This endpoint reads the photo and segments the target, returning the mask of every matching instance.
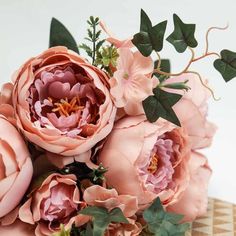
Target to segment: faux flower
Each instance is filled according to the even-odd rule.
[[[144,99],[153,94],[152,90],[154,89],[156,78],[152,79],[151,76],[154,67],[152,59],[149,57],[145,57],[139,52],[133,52],[128,48],[119,48],[118,51],[119,57],[117,61],[117,69],[112,77],[109,81],[111,89],[110,90],[112,96],[115,104],[119,108],[124,108],[125,112],[130,115],[135,115],[143,113],[142,102]]]
[[[33,226],[20,221],[19,219],[12,224],[7,226],[0,226],[0,235],[7,236],[31,236],[35,235],[34,232],[34,228]]]
[[[193,152],[191,155],[190,161],[188,162],[188,166],[190,173],[190,181],[188,186],[179,200],[174,204],[167,207],[167,210],[175,213],[185,215],[183,220],[188,221],[193,221],[196,217],[204,215],[206,211],[208,202],[207,200],[208,198],[207,194],[209,178],[210,178],[212,172],[205,157],[199,153]]]
[[[15,74],[12,101],[15,112],[18,127],[27,138],[29,140],[47,151],[65,156],[74,156],[77,160],[85,162],[90,158],[87,154],[85,160],[83,155],[80,159],[79,155],[88,151],[98,142],[107,136],[112,129],[115,116],[116,110],[111,99],[109,91],[108,78],[106,74],[98,68],[93,66],[80,56],[64,47],[55,47],[49,49],[38,56],[27,61]]]
[[[135,196],[123,195],[118,195],[117,191],[114,189],[107,189],[98,185],[94,185],[86,189],[84,192],[83,198],[85,202],[89,205],[93,206],[104,207],[108,209],[109,211],[117,207],[118,207],[122,210],[124,215],[127,217],[132,217],[137,212],[138,208],[138,204],[137,199]]]
[[[132,219],[127,219],[129,220],[129,224],[119,223],[121,224],[110,224],[105,234],[105,236],[136,236],[140,235],[140,234],[142,230],[142,225],[134,220]]]
[[[186,129],[190,138],[192,145],[192,149],[198,149],[207,147],[211,145],[212,139],[216,131],[216,126],[212,123],[207,120],[208,105],[207,102],[210,96],[209,90],[204,87],[197,76],[193,74],[184,74],[177,77],[173,77],[167,80],[168,83],[182,82],[188,80],[187,85],[191,88],[188,92],[184,93],[182,99],[173,107],[180,121],[182,126]],[[206,85],[207,85],[207,81],[203,81]],[[173,92],[178,92],[177,90]]]
[[[0,173],[0,217],[4,216],[14,209],[21,201],[30,183],[33,173],[33,169],[31,159],[26,145],[23,139],[15,127],[10,123],[2,116],[0,116]]]
[[[139,207],[145,207],[159,195],[164,203],[168,203],[177,201],[181,193],[185,190],[189,180],[189,175],[187,167],[191,152],[188,137],[182,128],[177,128],[169,122],[160,119],[157,123],[151,123],[146,120],[145,116],[137,116],[125,118],[117,122],[112,133],[108,138],[99,156],[99,160],[104,166],[108,166],[109,170],[106,174],[107,182],[108,186],[112,186],[117,190],[119,194],[127,194],[139,197],[138,198]],[[123,181],[127,179],[130,181]]]
[[[192,180],[196,174],[196,168],[194,171],[191,169],[196,157],[195,153],[191,149],[191,143],[188,135],[185,129],[176,127],[170,123],[161,119],[154,123],[150,123],[146,121],[144,116],[137,116],[122,119],[117,124],[107,140],[99,157],[99,161],[105,166],[109,166],[109,171],[106,173],[107,185],[115,187],[119,194],[126,194],[133,195],[138,197],[139,205],[141,209],[147,207],[149,203],[157,197],[160,197],[162,202],[166,206],[181,203],[178,210],[180,214],[186,213],[185,220],[193,219],[205,210],[205,204],[197,213],[196,208],[199,207],[200,202],[207,202],[206,189],[209,179],[211,173],[208,167],[206,168],[207,174],[200,172],[198,177],[202,181],[195,181],[193,186]],[[184,195],[191,191],[191,187],[202,190],[201,194],[195,196],[189,199],[189,203],[190,207],[186,211],[182,199]]]
[[[68,175],[52,174],[47,177],[39,187],[33,190],[30,197],[19,210],[19,217],[22,221],[33,225],[37,224],[35,232],[35,236],[51,235],[56,232],[60,231],[60,225],[63,224],[65,225],[65,229],[69,229],[74,222],[78,226],[82,225],[90,219],[87,216],[77,215],[78,209],[79,210],[85,206],[85,203],[80,201],[80,195],[79,190],[76,185],[76,177],[73,175]]]

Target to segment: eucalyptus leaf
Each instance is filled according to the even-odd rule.
[[[198,44],[196,39],[194,35],[196,26],[195,24],[186,24],[175,14],[173,15],[174,25],[174,31],[168,36],[167,41],[172,44],[175,48],[177,52],[182,53],[185,51],[188,46],[192,48],[198,47],[197,46]]]
[[[76,41],[75,40],[72,35],[68,30],[60,21],[55,18],[52,18],[51,22],[50,31],[49,47],[60,46],[64,46],[76,52],[76,53],[80,53],[79,52]]]
[[[227,82],[236,77],[236,53],[232,51],[226,49],[221,51],[221,58],[214,61],[214,67],[219,71],[226,82]]]
[[[151,54],[153,50],[156,51],[161,51],[163,47],[163,42],[164,36],[166,29],[167,21],[164,21],[154,26],[153,27],[150,19],[143,9],[141,9],[141,17],[140,32],[134,35],[132,41],[133,43],[138,49],[142,54],[142,55],[147,57]]]

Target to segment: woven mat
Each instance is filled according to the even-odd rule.
[[[186,236],[213,236],[211,235],[218,236],[236,236],[236,205],[230,203],[215,199],[209,199],[208,210],[207,214],[205,216],[198,219],[192,224],[192,228],[191,231],[186,234]]]

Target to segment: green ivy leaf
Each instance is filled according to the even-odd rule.
[[[51,22],[50,31],[49,47],[60,46],[64,46],[76,52],[76,53],[80,53],[79,52],[76,41],[66,27],[59,21],[55,18],[52,18]]]
[[[178,118],[172,108],[173,104],[174,105],[181,99],[182,95],[177,94],[173,93],[169,93],[157,87],[158,88],[153,89],[154,95],[150,96],[143,101],[143,106],[147,119],[151,122],[155,122],[158,118],[162,117],[162,118],[171,122],[179,126],[181,126],[180,122]]]
[[[167,41],[172,44],[175,48],[177,52],[182,53],[185,51],[188,46],[192,48],[195,48],[198,44],[194,36],[196,24],[187,24],[183,23],[181,19],[175,14],[173,15],[174,25],[174,31],[168,36]]]
[[[147,57],[151,54],[153,50],[156,51],[161,51],[163,47],[163,42],[164,36],[166,29],[167,21],[164,21],[154,26],[153,27],[151,21],[143,9],[141,9],[141,17],[140,32],[134,35],[133,39],[132,40],[133,43],[138,49],[142,54],[142,55]]]
[[[93,206],[89,206],[89,207],[83,209],[78,213],[81,214],[88,215],[93,217],[93,236],[103,236],[105,231],[110,223],[112,222],[117,223],[128,223],[128,221],[124,215],[120,208],[115,208],[113,209],[109,212],[106,208]]]
[[[221,58],[214,61],[214,67],[219,71],[226,82],[227,82],[236,77],[236,53],[226,49],[221,51]]]
[[[181,215],[179,215],[171,213],[166,212],[163,207],[159,198],[157,198],[151,205],[150,207],[146,209],[143,213],[143,217],[147,224],[147,229],[144,229],[148,232],[153,233],[153,235],[158,236],[184,236],[186,231],[189,229],[189,224],[180,224],[179,221],[184,217]]]
[[[161,59],[161,64],[159,69],[164,72],[169,73],[170,73],[171,69],[170,60],[168,59]],[[153,75],[154,75],[158,78],[160,82],[163,82],[166,78],[167,80],[168,76],[164,76],[158,73],[153,73]],[[158,68],[157,67],[159,60],[156,60],[154,63],[154,68]]]

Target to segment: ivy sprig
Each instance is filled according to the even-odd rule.
[[[143,213],[143,217],[146,223],[146,227],[145,225],[143,232],[141,234],[142,236],[146,235],[159,236],[184,236],[186,231],[191,227],[188,223],[181,223],[179,222],[183,219],[183,215],[182,215],[166,212],[163,207],[159,197],[150,205],[150,207],[146,209],[145,209]]]

